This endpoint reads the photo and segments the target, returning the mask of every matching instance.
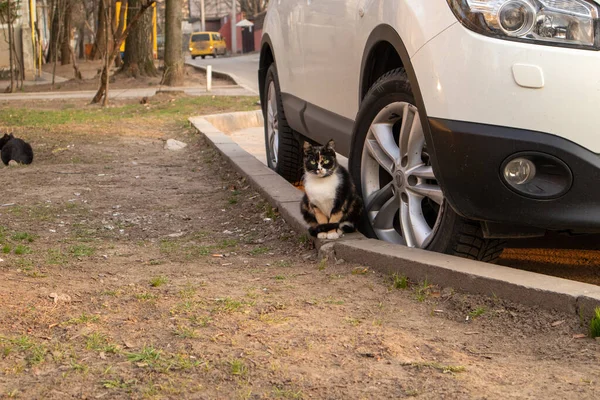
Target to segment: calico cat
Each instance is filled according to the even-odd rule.
[[[4,136],[0,138],[0,158],[5,165],[9,165],[9,162],[13,161],[19,164],[31,164],[33,160],[33,151],[31,145],[20,139],[15,137],[11,134],[4,134]]]
[[[353,232],[362,212],[362,199],[356,192],[355,187],[347,170],[337,162],[333,139],[324,146],[312,146],[309,142],[304,142],[304,175],[303,180],[305,191],[301,204],[301,211],[305,220],[309,225],[309,233],[313,236],[323,239],[337,239],[344,233]]]

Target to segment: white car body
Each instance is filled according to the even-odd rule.
[[[481,221],[487,238],[540,235],[547,230],[563,230],[577,232],[600,232],[600,188],[594,186],[600,175],[600,131],[595,117],[600,104],[600,0],[566,0],[556,3],[551,0],[462,0],[464,4],[495,2],[585,4],[596,9],[594,43],[588,47],[494,37],[470,28],[449,5],[460,0],[271,0],[265,21],[259,80],[263,86],[266,68],[272,63],[276,66],[285,114],[291,128],[308,140],[321,143],[333,137],[338,152],[351,158],[362,101],[369,89],[384,72],[400,66],[405,69],[414,94],[436,178],[448,202],[456,213],[470,220]],[[554,171],[560,170],[563,188],[546,197],[520,192],[506,182],[507,164],[521,154],[554,169],[541,177],[550,182]],[[497,229],[500,224],[510,227]]]
[[[358,111],[361,61],[369,35],[378,25],[385,24],[394,28],[403,40],[417,76],[428,116],[514,127],[550,133],[570,140],[600,154],[600,133],[594,116],[600,104],[600,53],[596,52],[497,40],[470,31],[461,25],[444,0],[277,0],[270,3],[264,27],[276,52],[281,90],[352,120]],[[513,68],[520,65],[537,67],[543,79],[543,87],[524,87],[517,82]]]

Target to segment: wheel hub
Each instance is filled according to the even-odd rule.
[[[434,175],[425,147],[425,140],[417,109],[414,105],[404,102],[398,102],[390,104],[382,109],[371,123],[364,142],[361,163],[361,183],[365,206],[372,228],[379,239],[402,244],[412,247],[427,248],[433,239],[442,217],[444,198],[443,193]]]
[[[401,190],[404,188],[406,181],[404,172],[400,170],[396,170],[395,175],[395,185],[397,190]]]

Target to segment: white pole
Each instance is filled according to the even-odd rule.
[[[206,30],[205,25],[205,0],[200,0],[201,14],[201,31],[205,31]]]
[[[237,2],[236,0],[232,0],[231,21],[231,29],[232,37],[231,39],[232,53],[234,56],[237,52],[237,30],[236,26],[237,20]]]
[[[212,88],[212,66],[210,65],[208,65],[206,70],[207,92],[210,92]]]

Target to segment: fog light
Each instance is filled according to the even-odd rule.
[[[571,170],[564,162],[557,158],[548,154],[536,152],[525,152],[514,154],[506,159],[502,164],[499,171],[502,179],[508,188],[521,195],[527,197],[539,199],[550,199],[557,198],[567,193],[571,187],[573,182],[573,178]]]
[[[533,162],[525,158],[515,158],[508,162],[504,168],[504,176],[506,180],[509,184],[518,185],[522,185],[531,181],[535,177],[536,173],[536,168]]]

